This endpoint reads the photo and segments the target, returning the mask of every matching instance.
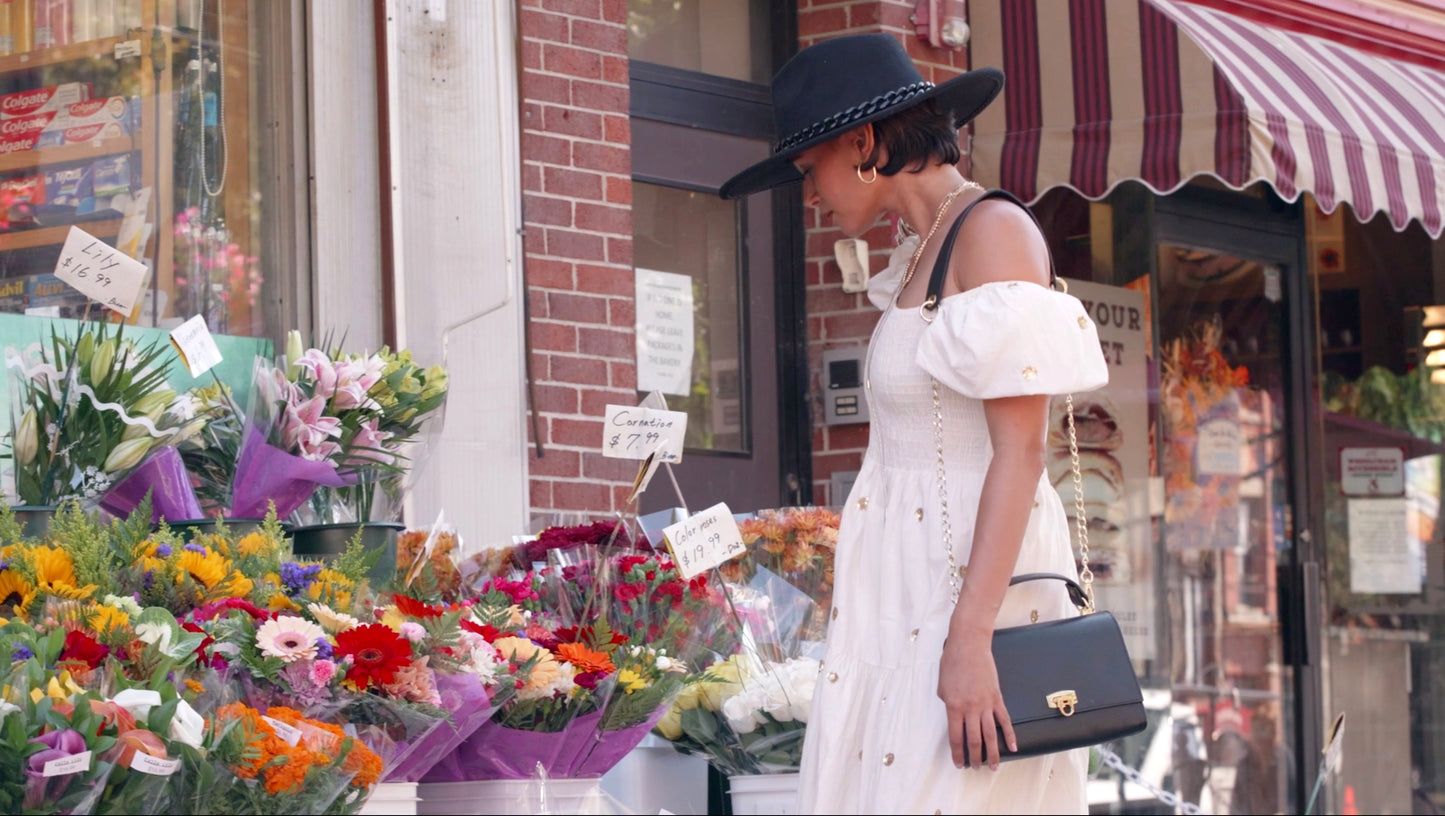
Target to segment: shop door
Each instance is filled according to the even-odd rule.
[[[773,220],[775,207],[770,195],[755,195],[739,201],[723,201],[715,192],[731,172],[767,156],[767,143],[727,134],[633,118],[633,263],[643,278],[656,271],[663,285],[686,286],[691,304],[691,371],[664,395],[671,409],[688,413],[684,460],[673,468],[677,490],[666,473],[659,474],[642,499],[644,512],[683,505],[694,511],[724,500],[735,513],[788,504],[779,436],[779,322],[776,315]],[[648,310],[647,298],[657,296],[673,301],[676,296],[639,285],[639,312]],[[644,348],[639,347],[639,385],[651,378]]]
[[[1173,790],[1208,813],[1299,813],[1294,784],[1298,783],[1297,683],[1304,652],[1295,646],[1297,566],[1291,519],[1304,518],[1296,485],[1301,445],[1293,441],[1300,365],[1292,328],[1302,324],[1297,240],[1287,226],[1278,233],[1243,225],[1206,208],[1169,212],[1170,203],[1162,200],[1157,225],[1155,296],[1159,382],[1155,440],[1165,505],[1159,529],[1161,563],[1155,575],[1162,583],[1168,661],[1154,670],[1168,691]]]

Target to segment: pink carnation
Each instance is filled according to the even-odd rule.
[[[336,674],[337,668],[336,664],[330,660],[317,660],[312,663],[310,674],[312,682],[318,686],[324,686],[328,684]]]

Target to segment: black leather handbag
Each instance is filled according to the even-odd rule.
[[[1067,426],[1075,492],[1075,521],[1081,561],[1080,582],[1056,573],[1033,573],[1014,576],[1008,585],[1044,580],[1062,581],[1080,616],[995,630],[991,646],[1003,697],[1014,729],[1018,751],[1008,751],[1001,730],[998,736],[1001,762],[1103,743],[1140,732],[1147,726],[1142,694],[1116,618],[1094,608],[1087,532],[1072,395],[1066,396]],[[1003,190],[989,190],[969,204],[947,233],[931,276],[921,313],[927,321],[941,302],[949,258],[960,227],[974,206],[988,198],[1006,198],[1029,212],[1023,203]],[[943,457],[943,423],[938,381],[933,379],[932,387],[943,531],[948,549],[949,576],[953,600],[956,604],[961,586],[961,571],[954,561]],[[1063,284],[1050,268],[1051,282],[1057,290]],[[965,748],[965,764],[972,765]],[[1058,296],[1067,296],[1065,286]]]

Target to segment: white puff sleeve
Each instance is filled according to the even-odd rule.
[[[1028,395],[1054,395],[1098,389],[1108,383],[1108,367],[1102,353],[1096,327],[1076,297],[1021,280],[987,283],[944,299],[930,325],[924,330],[915,362],[945,386],[969,398],[986,399]]]

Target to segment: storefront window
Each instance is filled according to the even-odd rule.
[[[97,319],[103,311],[54,276],[63,243],[73,226],[117,247],[149,267],[144,292],[127,322],[169,329],[193,315],[203,315],[215,334],[263,337],[280,333],[263,306],[278,297],[276,278],[262,261],[262,235],[271,220],[290,217],[263,196],[261,136],[267,116],[257,99],[266,65],[257,26],[259,0],[8,0],[0,4],[0,282],[0,312],[48,317]]]
[[[1383,216],[1361,224],[1342,208],[1330,216],[1308,206],[1310,269],[1319,304],[1318,341],[1323,415],[1327,622],[1323,637],[1328,662],[1326,723],[1340,712],[1347,715],[1341,768],[1332,782],[1339,812],[1432,813],[1445,805],[1445,561],[1439,517],[1445,429],[1445,343],[1445,274],[1445,252],[1415,224],[1395,233]]]
[[[771,76],[772,55],[766,46],[771,40],[771,3],[766,0],[628,0],[629,55],[632,59],[755,83],[767,83]]]

